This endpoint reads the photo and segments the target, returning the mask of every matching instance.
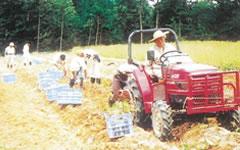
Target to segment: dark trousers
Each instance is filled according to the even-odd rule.
[[[101,84],[101,79],[99,78],[95,78],[91,77],[90,80],[93,85],[96,81],[97,84]]]

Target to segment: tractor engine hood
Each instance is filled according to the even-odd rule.
[[[168,74],[172,76],[171,78],[175,76],[177,78],[184,78],[188,75],[193,74],[199,74],[206,73],[217,72],[218,70],[217,68],[209,65],[203,64],[189,63],[185,63],[187,64],[178,64],[172,65],[168,67]]]

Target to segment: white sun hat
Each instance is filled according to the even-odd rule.
[[[14,46],[14,43],[12,42],[10,42],[9,46]]]
[[[99,53],[96,52],[96,51],[90,48],[87,48],[83,50],[83,53],[86,55],[88,55],[92,56]]]
[[[155,31],[153,35],[153,39],[152,39],[148,42],[152,42],[161,37],[164,37],[165,39],[166,35],[170,32],[169,31],[163,32],[160,30],[156,30],[158,31]]]
[[[134,65],[132,64],[124,63],[126,64],[121,64],[117,69],[119,72],[124,73],[131,73],[136,69],[138,68]]]

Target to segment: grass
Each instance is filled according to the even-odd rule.
[[[200,63],[209,64],[218,67],[223,70],[227,70],[240,69],[240,41],[236,42],[222,41],[182,41],[181,43],[180,41],[180,46],[181,50],[185,52],[190,55],[190,56],[195,62]],[[104,57],[126,59],[128,55],[127,51],[128,45],[126,44],[119,44],[117,45],[110,45],[108,46],[104,45],[96,46],[92,46],[90,47],[94,49],[97,51]],[[140,60],[143,61],[147,50],[152,44],[148,44],[133,44],[133,53],[134,59]],[[79,51],[87,47],[74,47],[71,52],[74,52]]]

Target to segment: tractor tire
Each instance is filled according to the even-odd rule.
[[[240,131],[240,110],[236,110],[222,114],[219,115],[217,119],[218,119],[218,120],[221,124],[223,126],[227,129],[231,131]]]
[[[171,133],[173,122],[173,115],[172,111],[170,107],[165,101],[162,100],[158,100],[154,102],[152,106],[152,125],[155,136],[161,140],[165,141],[169,139],[171,137]]]
[[[131,103],[133,108],[132,107],[133,120],[134,124],[136,124],[140,126],[144,124],[143,123],[146,118],[145,112],[144,111],[144,107],[141,94],[140,93],[137,85],[135,80],[134,79],[130,79],[129,84],[128,82],[129,90],[130,90],[132,95],[132,99]]]

